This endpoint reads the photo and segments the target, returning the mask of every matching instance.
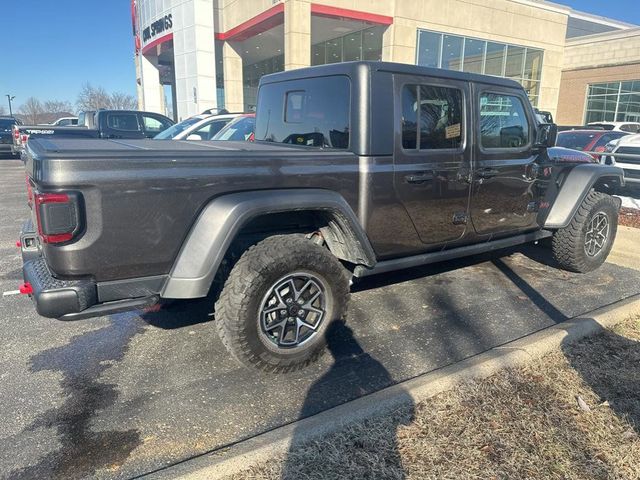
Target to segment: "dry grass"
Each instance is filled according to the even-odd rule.
[[[271,462],[234,477],[238,480],[265,479],[403,478],[426,479],[640,479],[640,316],[621,324],[614,330],[565,348],[523,368],[504,372],[484,380],[444,393],[416,406],[345,430],[292,451],[284,458],[274,458]],[[587,404],[580,407],[576,400],[578,396]]]

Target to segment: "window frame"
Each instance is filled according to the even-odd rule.
[[[399,99],[397,100],[400,104],[400,114],[399,119],[400,123],[400,134],[399,143],[401,151],[405,155],[423,155],[427,152],[449,153],[462,154],[466,149],[468,135],[467,130],[467,99],[465,90],[459,87],[455,86],[444,85],[436,82],[412,82],[407,79],[401,82],[399,88]],[[442,148],[420,149],[420,143],[421,132],[420,125],[420,110],[418,110],[416,129],[416,149],[408,149],[404,148],[402,122],[402,95],[406,86],[417,86],[418,102],[420,102],[420,86],[426,86],[444,88],[460,91],[462,106],[461,111],[461,139],[459,148]]]
[[[146,131],[140,117],[137,113],[127,112],[107,112],[106,124],[107,128],[115,131],[124,132],[138,132],[142,133]],[[120,115],[129,115],[134,117],[138,126],[137,130],[131,130],[114,127],[110,125],[110,118]]]
[[[139,123],[142,127],[144,133],[157,134],[161,133],[163,131],[172,126],[172,124],[170,124],[159,131],[148,130],[144,119],[146,117],[152,118],[159,122],[159,123],[164,126],[166,122],[167,124],[166,120],[158,115],[151,113],[140,113]]]
[[[534,140],[535,131],[534,127],[536,124],[532,116],[531,108],[528,108],[525,99],[530,103],[529,99],[523,92],[497,88],[493,86],[489,86],[486,88],[477,89],[474,101],[475,106],[477,110],[475,134],[477,139],[476,142],[480,153],[490,155],[506,153],[524,153],[531,150]],[[517,99],[521,102],[528,125],[528,142],[524,145],[520,147],[484,147],[482,143],[481,120],[481,109],[480,98],[486,94],[492,94],[518,98]]]

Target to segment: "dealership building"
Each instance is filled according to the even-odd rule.
[[[397,62],[507,77],[521,83],[535,106],[554,115],[559,124],[581,124],[588,121],[640,121],[640,30],[637,26],[576,11],[556,3],[532,0],[133,0],[132,9],[139,105],[141,109],[166,113],[182,119],[210,108],[225,108],[230,111],[247,111],[255,108],[258,83],[262,75],[285,70],[344,61],[365,60]]]

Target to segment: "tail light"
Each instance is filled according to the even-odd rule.
[[[15,140],[18,140],[20,137],[20,133],[18,128],[15,124],[13,127],[13,136]]]
[[[28,141],[29,135],[24,133],[20,135],[20,143],[24,145],[26,145],[27,141]]]
[[[64,193],[36,193],[34,196],[34,201],[39,234],[43,242],[49,244],[56,244],[68,242],[74,238],[78,233],[80,229],[79,202],[80,198],[79,194],[70,192]]]

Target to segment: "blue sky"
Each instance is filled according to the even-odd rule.
[[[75,101],[78,92],[83,83],[88,82],[96,86],[103,86],[109,91],[120,91],[135,95],[135,74],[130,9],[130,0],[22,0],[13,3],[14,7],[8,15],[2,15],[0,30],[4,47],[0,60],[0,104],[7,108],[5,94],[10,93],[16,96],[14,103],[17,107],[30,95],[44,100],[50,99]],[[576,9],[633,23],[640,24],[640,0],[555,0]]]

